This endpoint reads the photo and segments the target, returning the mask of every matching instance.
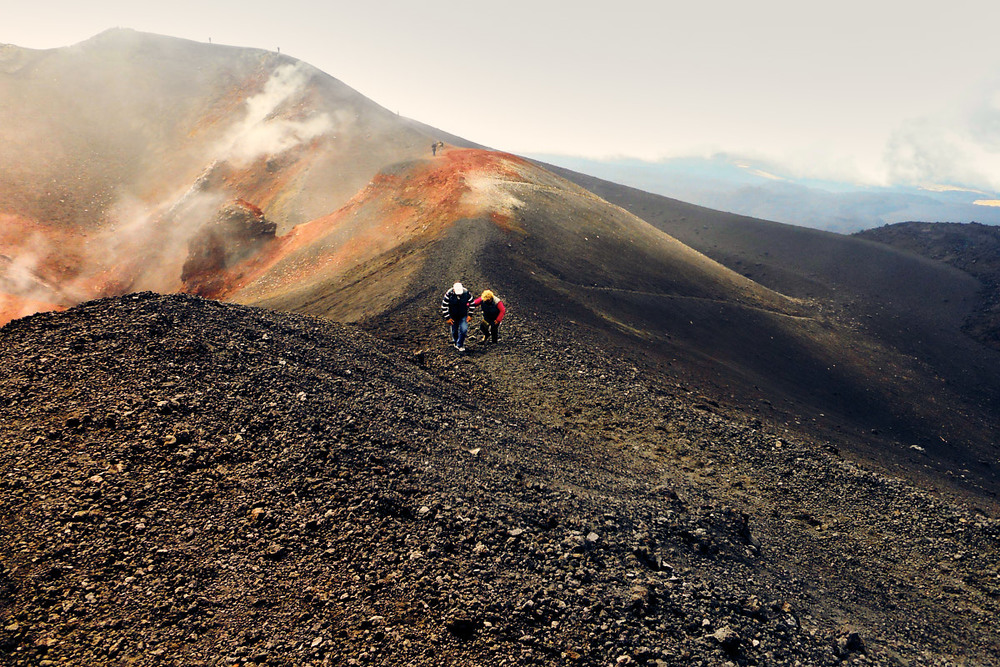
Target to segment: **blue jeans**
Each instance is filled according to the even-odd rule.
[[[455,321],[451,326],[451,333],[453,341],[456,344],[460,347],[464,346],[464,342],[468,331],[468,319],[463,317]]]

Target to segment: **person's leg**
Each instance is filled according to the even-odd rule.
[[[491,337],[493,343],[497,343],[498,339],[499,323],[494,322],[489,324]]]
[[[490,326],[485,320],[480,323],[480,327],[479,327],[482,338],[480,339],[484,342],[487,341],[490,330]]]
[[[462,318],[458,323],[458,335],[456,344],[460,347],[464,347],[464,344],[468,329],[468,322],[467,318]]]
[[[453,344],[458,344],[459,332],[460,326],[458,321],[454,321],[450,326],[451,336]]]

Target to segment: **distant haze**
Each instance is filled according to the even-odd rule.
[[[695,157],[650,161],[623,159],[598,160],[562,155],[528,155],[533,159],[646,191],[718,210],[759,218],[842,233],[850,233],[891,223],[911,221],[938,222],[978,222],[984,224],[1000,224],[1000,206],[985,191],[951,186],[869,186],[825,180],[796,178],[778,165],[752,161],[734,156],[720,154],[704,158]]]
[[[459,1],[342,3],[240,1],[147,3],[107,0],[88,3],[44,1],[7,4],[0,27],[0,41],[38,49],[65,46],[116,26],[204,41],[281,50],[335,76],[385,107],[488,146],[515,152],[648,159],[728,153],[779,163],[794,176],[881,185],[961,184],[995,192],[1000,189],[1000,53],[994,47],[1000,4],[959,0],[944,7],[928,3],[846,1],[820,4],[785,1],[701,3],[655,2],[580,2],[573,5],[515,0],[497,4]]]

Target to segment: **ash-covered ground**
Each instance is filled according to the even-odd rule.
[[[848,460],[834,443],[771,428],[738,408],[707,399],[661,370],[643,367],[582,331],[568,339],[508,317],[499,347],[476,345],[460,356],[435,329],[423,350],[378,339],[359,327],[187,297],[144,294],[87,303],[70,311],[32,316],[0,328],[0,663],[12,665],[671,665],[1000,664],[998,519],[993,508],[942,496]]]
[[[956,267],[977,278],[982,286],[979,296],[979,300],[966,320],[964,329],[971,337],[994,349],[1000,349],[1000,227],[980,224],[904,222],[858,232],[854,236],[875,241],[900,248]]]

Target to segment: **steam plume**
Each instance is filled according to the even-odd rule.
[[[307,85],[307,74],[301,66],[290,64],[277,68],[265,85],[263,92],[246,99],[246,116],[228,131],[215,148],[218,159],[244,164],[262,156],[279,154],[333,130],[335,125],[329,114],[322,113],[303,119],[282,118],[276,115],[283,106],[291,104]]]

